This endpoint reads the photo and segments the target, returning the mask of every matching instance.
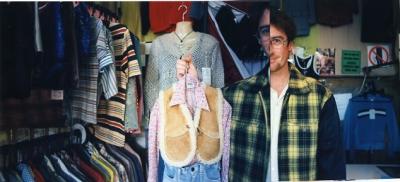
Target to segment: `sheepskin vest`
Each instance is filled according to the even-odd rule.
[[[161,122],[159,134],[160,148],[161,155],[167,164],[178,167],[182,167],[189,164],[195,159],[204,164],[212,164],[219,161],[221,158],[223,147],[223,130],[222,126],[223,104],[223,97],[220,89],[205,86],[205,92],[210,111],[204,110],[200,108],[196,108],[193,119],[192,115],[186,105],[179,104],[181,105],[168,106],[172,98],[174,87],[164,91],[160,92],[160,100]]]

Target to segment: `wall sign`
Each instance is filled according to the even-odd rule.
[[[360,74],[361,70],[361,51],[351,50],[342,50],[342,59],[341,70],[342,74]]]
[[[371,66],[383,64],[393,61],[391,59],[390,46],[388,45],[370,45],[372,46],[367,46],[368,54],[368,66]]]

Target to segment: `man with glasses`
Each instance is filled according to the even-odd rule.
[[[271,10],[271,16],[270,39],[268,43],[270,46],[269,52],[270,68],[270,80],[271,88],[270,92],[271,120],[269,127],[270,135],[267,139],[268,143],[266,147],[270,148],[268,173],[267,181],[300,181],[321,180],[328,179],[332,180],[345,179],[346,175],[345,166],[344,149],[342,143],[342,139],[339,116],[333,94],[316,80],[312,78],[303,76],[295,66],[287,61],[294,47],[293,43],[296,33],[296,28],[292,20],[282,12]]]

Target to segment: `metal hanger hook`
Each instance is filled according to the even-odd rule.
[[[182,21],[184,21],[184,17],[186,13],[187,15],[188,7],[187,6],[183,4],[183,1],[182,3],[178,8],[178,12],[183,6],[185,9],[185,10],[182,15]]]

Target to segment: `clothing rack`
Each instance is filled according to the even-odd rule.
[[[29,158],[33,158],[37,155],[44,153],[51,153],[62,149],[71,144],[69,141],[70,133],[62,133],[58,134],[50,135],[29,140],[25,140],[14,144],[10,144],[0,147],[0,156],[1,154],[0,160],[1,160],[0,164],[0,168],[4,168],[6,167],[13,166],[19,162]]]
[[[0,182],[3,176],[7,176],[9,181],[13,175],[28,180],[36,175],[32,172],[24,175],[23,170],[32,170],[34,167],[41,176],[49,172],[53,174],[45,177],[47,181],[54,181],[50,178],[57,176],[64,179],[74,178],[78,181],[89,181],[89,177],[93,181],[99,181],[99,177],[103,181],[114,179],[118,179],[121,181],[135,181],[144,182],[147,177],[146,167],[147,165],[146,161],[147,157],[142,155],[144,151],[139,151],[140,147],[134,142],[130,141],[123,147],[117,147],[99,140],[89,133],[90,126],[84,127],[78,123],[79,127],[72,126],[71,132],[51,135],[3,146],[0,146]],[[94,179],[92,171],[96,173],[98,178]],[[105,165],[99,167],[100,163]],[[82,140],[75,140],[80,137]],[[82,134],[87,134],[85,138]]]

